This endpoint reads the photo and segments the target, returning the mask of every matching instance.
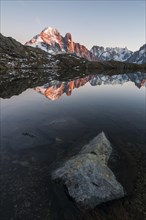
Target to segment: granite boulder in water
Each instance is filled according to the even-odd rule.
[[[123,197],[125,194],[124,190],[121,184],[117,181],[115,176],[112,171],[108,168],[107,163],[112,152],[112,148],[110,143],[103,132],[102,132],[86,145],[82,148],[78,155],[73,157],[64,164],[64,165],[53,172],[52,177],[54,179],[58,179],[62,180],[66,187],[67,187],[68,193],[78,204],[85,208],[93,208],[97,205],[105,202]]]

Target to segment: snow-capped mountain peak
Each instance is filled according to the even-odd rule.
[[[78,56],[83,57],[87,59],[92,60],[94,59],[94,56],[85,46],[81,45],[78,43],[73,42],[72,37],[70,33],[67,33],[64,38],[56,28],[48,27],[41,32],[41,33],[37,35],[25,44],[25,45],[30,46],[37,47],[50,53],[73,53],[77,55]]]
[[[47,34],[55,35],[59,33],[57,29],[55,28],[50,27],[46,27],[42,32],[46,33]]]

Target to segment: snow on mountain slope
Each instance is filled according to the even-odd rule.
[[[96,60],[105,61],[111,60],[120,61],[125,61],[134,53],[126,48],[127,47],[123,48],[115,47],[116,48],[109,47],[105,47],[107,48],[97,46],[93,46],[91,49],[91,52],[95,55],[96,59]]]

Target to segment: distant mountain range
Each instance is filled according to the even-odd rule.
[[[44,86],[36,87],[35,90],[36,91],[42,94],[51,100],[56,100],[60,98],[65,92],[67,96],[70,96],[72,93],[73,89],[78,88],[85,85],[88,81],[89,82],[91,86],[96,86],[105,85],[109,84],[110,85],[120,84],[121,85],[127,82],[134,82],[135,86],[136,86],[139,88],[143,87],[141,86],[146,86],[146,74],[144,73],[139,73],[134,73],[115,75],[111,75],[113,76],[101,74],[97,75],[89,75],[83,78],[76,79],[71,81],[66,81],[62,82],[55,80],[54,80],[51,82],[46,83]]]
[[[55,54],[60,53],[72,53],[80,57],[86,58],[86,59],[94,61],[111,61],[109,60],[121,61],[140,64],[146,63],[146,44],[143,45],[139,50],[134,52],[129,50],[125,47],[126,48],[113,47],[115,48],[109,47],[104,48],[103,46],[94,46],[89,50],[83,45],[74,42],[70,33],[68,33],[63,37],[57,29],[55,28],[47,27],[49,28],[46,28],[39,34],[34,37],[29,41],[24,45],[26,45],[39,48],[49,53]]]

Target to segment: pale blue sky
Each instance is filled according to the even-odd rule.
[[[1,33],[6,36],[11,36],[22,43],[24,43],[43,30],[44,28],[49,26],[57,28],[63,36],[68,32],[71,33],[74,41],[84,45],[90,50],[93,45],[114,47],[116,46],[123,47],[127,46],[130,50],[138,50],[145,42],[145,14],[146,0],[133,0],[129,1],[123,0],[121,1],[117,0],[87,1],[45,1],[15,0],[7,1],[9,0],[1,0]]]

